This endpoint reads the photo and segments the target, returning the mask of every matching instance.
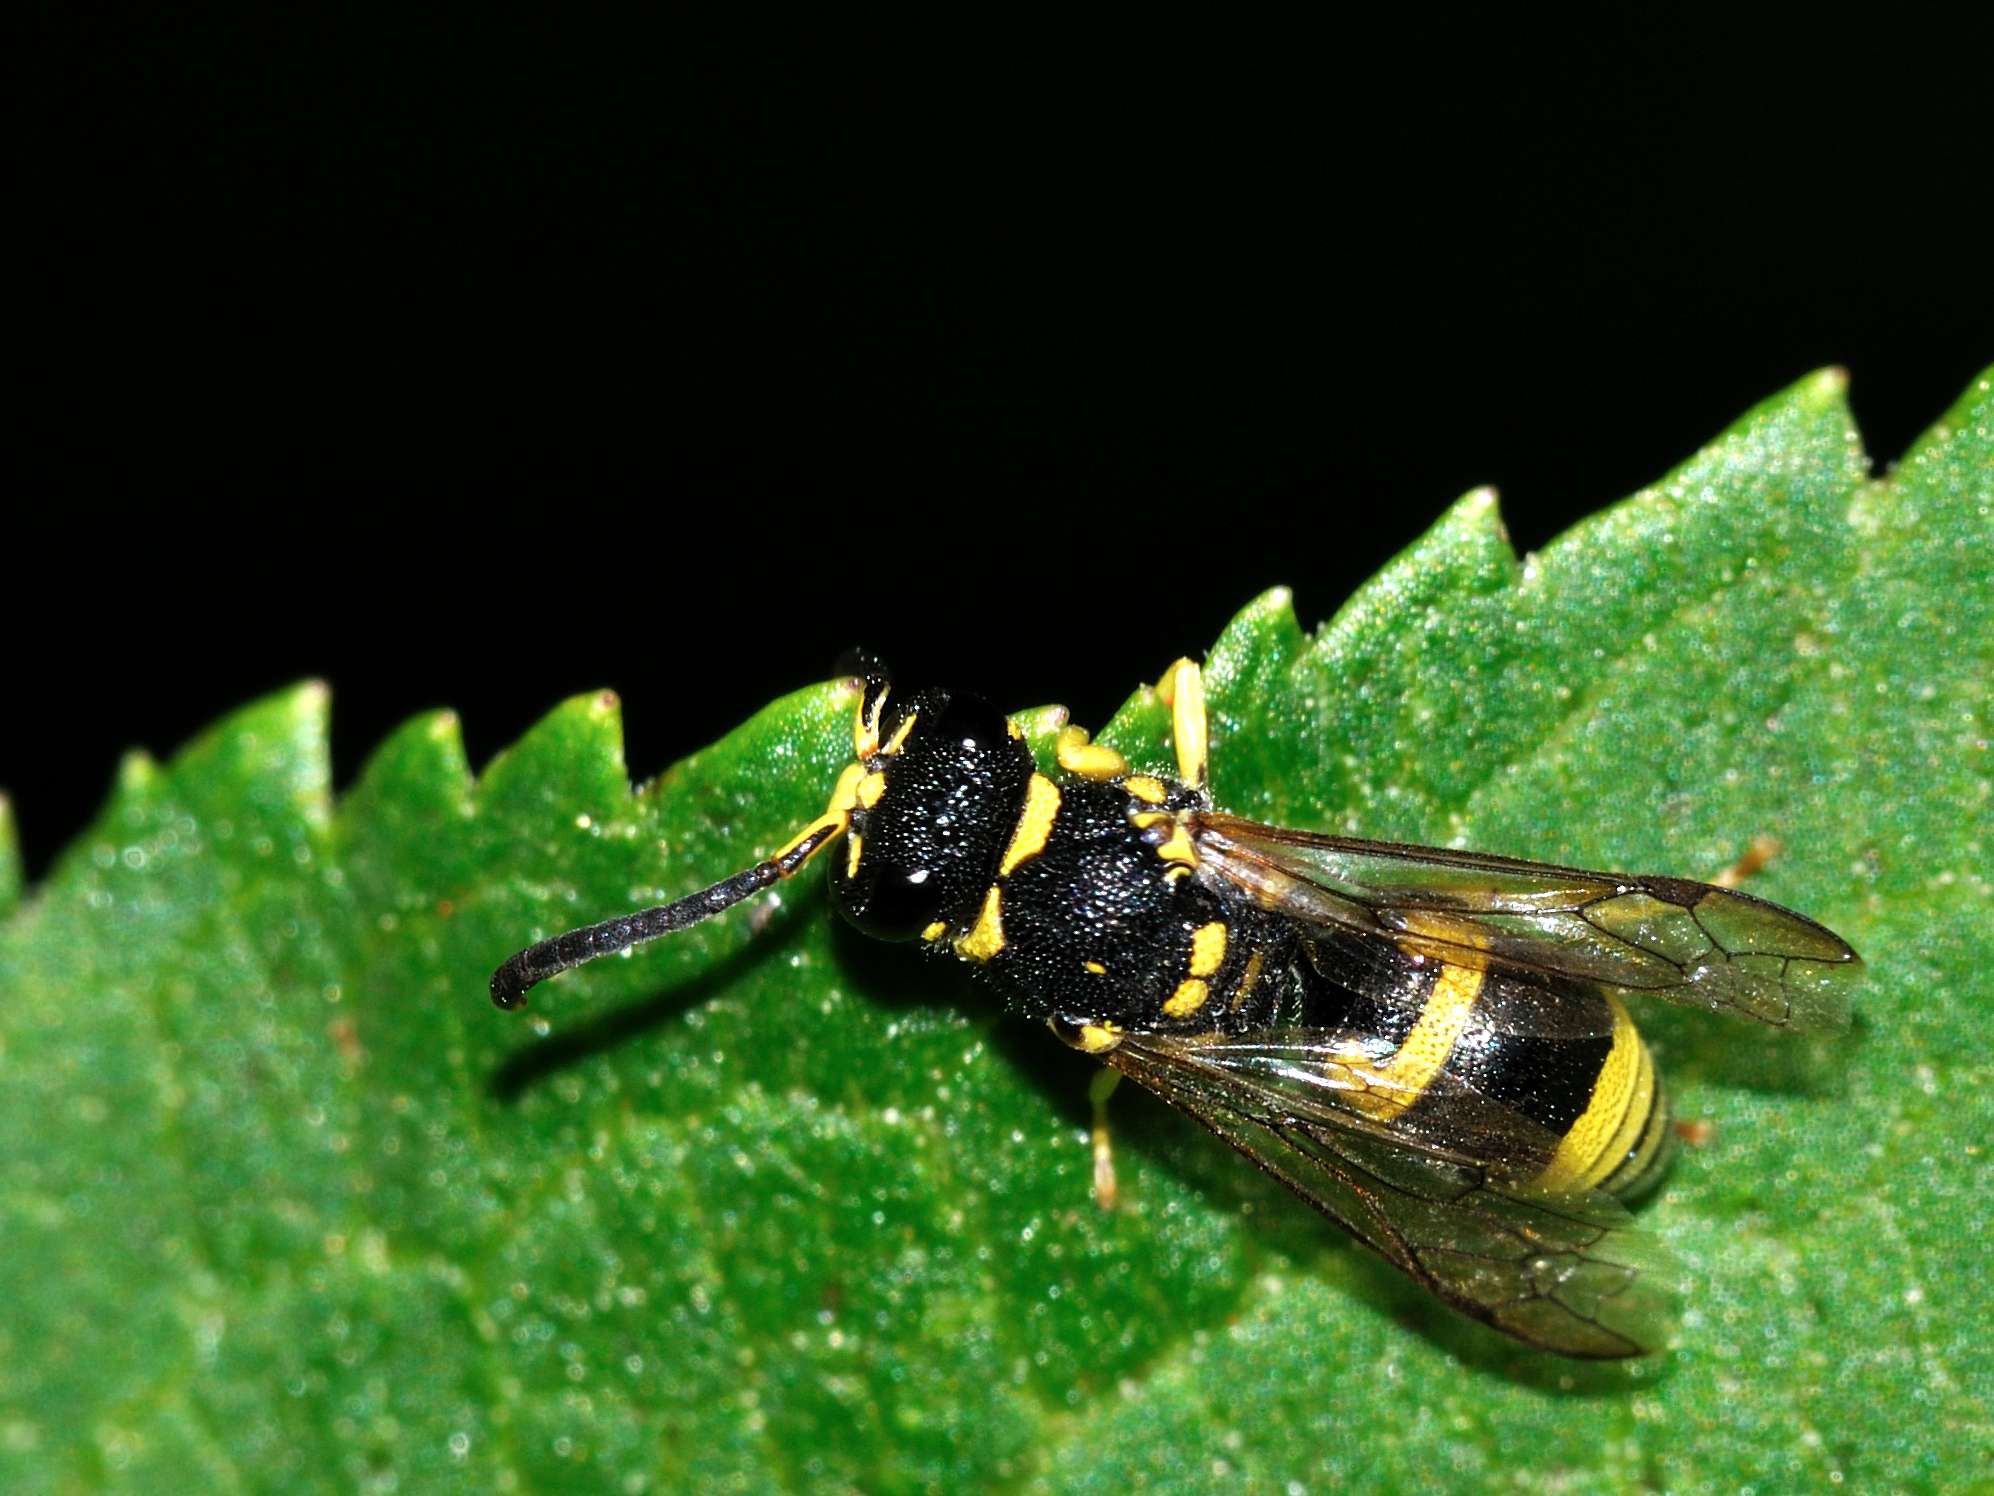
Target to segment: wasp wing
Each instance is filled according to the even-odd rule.
[[[1379,1255],[1456,1309],[1533,1346],[1576,1357],[1606,1359],[1644,1354],[1664,1343],[1671,1322],[1675,1275],[1662,1248],[1633,1227],[1623,1205],[1597,1192],[1551,1193],[1527,1182],[1555,1140],[1492,1101],[1429,1086],[1419,1096],[1422,1106],[1387,1123],[1370,1114],[1386,1097],[1345,1034],[1289,1030],[1238,1039],[1131,1032],[1104,1060],[1210,1130]]]
[[[1384,936],[1405,951],[1451,963],[1596,983],[1607,988],[1740,1015],[1799,1032],[1840,1029],[1848,1023],[1849,993],[1861,973],[1861,960],[1847,943],[1811,919],[1747,894],[1676,878],[1603,873],[1466,852],[1297,832],[1213,812],[1191,818],[1202,875],[1223,878],[1268,907],[1319,930]],[[1361,965],[1348,984],[1379,998],[1393,994],[1366,990]]]

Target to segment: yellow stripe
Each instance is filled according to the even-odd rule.
[[[998,870],[998,877],[1008,876],[1019,864],[1043,851],[1054,825],[1061,803],[1060,791],[1052,781],[1041,774],[1033,773],[1028,782],[1027,800]]]
[[[1209,997],[1209,984],[1203,980],[1194,978],[1182,981],[1161,1008],[1164,1015],[1173,1018],[1180,1018],[1195,1012],[1205,1004]]]
[[[892,737],[881,750],[888,756],[898,755],[916,724],[920,714],[916,712],[907,715],[897,727]]]
[[[856,878],[862,857],[863,837],[855,833],[849,836],[847,878]]]
[[[1004,948],[1005,940],[1002,924],[1001,890],[994,884],[988,891],[977,922],[967,934],[957,940],[954,947],[958,955],[973,962],[986,962]]]
[[[1484,971],[1445,963],[1413,1027],[1390,1060],[1380,1066],[1365,1060],[1345,1064],[1359,1082],[1379,1088],[1373,1094],[1352,1096],[1357,1109],[1378,1120],[1392,1120],[1408,1109],[1440,1072],[1473,1015],[1476,1001],[1486,980]]]
[[[868,759],[879,750],[879,729],[886,700],[891,688],[886,686],[869,702],[861,695],[859,711],[855,719],[853,736],[855,755],[861,759]]]
[[[1584,1181],[1589,1187],[1600,1188],[1630,1164],[1653,1116],[1656,1094],[1655,1072],[1651,1053],[1637,1034],[1635,1041],[1639,1050],[1639,1062],[1633,1090],[1622,1125]]]
[[[1648,1118],[1644,1125],[1640,1141],[1623,1166],[1602,1180],[1603,1186],[1616,1192],[1632,1189],[1643,1190],[1651,1180],[1651,1174],[1662,1166],[1665,1161],[1661,1156],[1671,1138],[1668,1110],[1658,1085],[1651,1099]]]
[[[857,803],[857,787],[865,771],[862,765],[854,763],[846,766],[837,782],[825,812],[801,830],[773,855],[771,860],[780,860],[821,830],[829,828],[841,833],[849,826],[852,811]]]
[[[1628,1153],[1652,1109],[1653,1087],[1652,1061],[1622,1002],[1610,993],[1604,996],[1613,1015],[1612,1044],[1595,1080],[1589,1103],[1562,1139],[1550,1163],[1536,1182],[1555,1191],[1596,1187]]]

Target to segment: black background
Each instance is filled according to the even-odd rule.
[[[1059,698],[1092,722],[1266,585],[1286,581],[1312,624],[1468,487],[1494,482],[1521,549],[1659,476],[1747,407],[1820,365],[1845,364],[1872,456],[1887,463],[1994,357],[1983,230],[1972,221],[1988,153],[1983,41],[1919,20],[1594,19],[1585,32],[1420,16],[1303,31],[1145,20],[1083,36],[1067,21],[1002,18],[919,33],[759,18],[759,33],[639,15],[327,6],[231,20],[186,8],[48,15],[28,52],[14,362],[27,378],[4,555],[10,613],[0,764],[36,871],[88,820],[125,745],[166,752],[227,707],[307,674],[331,679],[341,783],[394,722],[427,705],[456,704],[480,763],[562,695],[605,684],[624,693],[633,773],[645,777],[866,641],[909,679],[974,684],[1008,707]]]

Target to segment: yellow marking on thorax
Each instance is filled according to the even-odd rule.
[[[1165,861],[1190,869],[1197,867],[1199,860],[1194,845],[1180,822],[1173,831],[1170,837],[1155,849],[1158,856]]]
[[[1085,960],[1083,964],[1084,969],[1094,975],[1105,975],[1108,969],[1103,963],[1093,960]]]
[[[919,712],[908,713],[898,726],[890,740],[886,742],[882,751],[889,756],[897,754],[903,746],[918,720]]]
[[[1123,788],[1136,798],[1151,804],[1161,804],[1167,797],[1167,788],[1160,780],[1148,775],[1132,775],[1123,781]]]
[[[1537,1183],[1553,1190],[1591,1189],[1602,1183],[1633,1150],[1653,1108],[1655,1087],[1652,1058],[1621,1000],[1609,993],[1604,995],[1613,1015],[1612,1044],[1594,1082],[1589,1103],[1565,1135]]]
[[[1061,804],[1060,790],[1051,780],[1036,772],[1029,777],[1025,804],[999,867],[998,877],[1006,877],[1021,863],[1043,851],[1054,826]]]
[[[1189,963],[1189,974],[1194,977],[1209,977],[1217,972],[1224,959],[1227,946],[1228,928],[1223,921],[1214,921],[1201,926],[1193,933]]]
[[[994,884],[987,892],[979,917],[970,931],[956,941],[954,948],[958,955],[973,962],[987,962],[1004,948],[1005,940],[1002,924],[1001,889]]]
[[[1210,991],[1208,982],[1198,978],[1190,978],[1181,982],[1170,997],[1162,1004],[1162,1012],[1166,1017],[1181,1018],[1195,1012],[1209,1000]]]
[[[1390,1058],[1381,1064],[1366,1058],[1340,1061],[1357,1082],[1377,1089],[1352,1095],[1352,1106],[1377,1120],[1388,1121],[1408,1110],[1441,1071],[1473,1015],[1477,999],[1486,979],[1485,972],[1469,967],[1444,963],[1412,1029]]]
[[[1128,762],[1119,752],[1105,745],[1091,743],[1087,729],[1070,724],[1060,732],[1056,741],[1056,759],[1061,768],[1080,777],[1100,781],[1112,780],[1128,774]]]
[[[856,878],[861,861],[863,836],[855,833],[850,835],[847,843],[848,855],[847,878]]]
[[[921,933],[921,938],[928,943],[939,939],[947,933],[947,922],[937,920],[925,927]]]
[[[882,797],[885,789],[885,774],[875,770],[866,774],[858,782],[856,789],[856,801],[859,806],[868,810],[873,809]]]

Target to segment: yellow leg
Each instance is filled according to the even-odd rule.
[[[1194,788],[1205,789],[1208,770],[1208,738],[1206,706],[1200,666],[1188,659],[1180,659],[1168,669],[1157,685],[1158,696],[1173,710],[1172,732],[1180,779]]]
[[[1062,769],[1079,777],[1102,781],[1112,780],[1127,775],[1129,767],[1127,761],[1119,752],[1105,745],[1091,743],[1088,731],[1082,727],[1070,725],[1060,732],[1056,741],[1056,759]]]
[[[1747,879],[1763,869],[1781,851],[1781,842],[1769,835],[1761,834],[1753,839],[1739,859],[1712,880],[1714,886],[1728,889],[1737,888]]]
[[[1090,1083],[1089,1094],[1093,1116],[1092,1126],[1093,1194],[1098,1208],[1111,1211],[1117,1207],[1118,1190],[1107,1117],[1107,1104],[1120,1079],[1120,1071],[1103,1066]]]

